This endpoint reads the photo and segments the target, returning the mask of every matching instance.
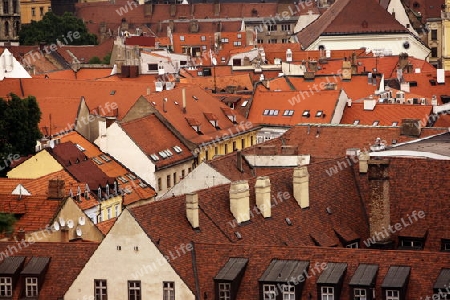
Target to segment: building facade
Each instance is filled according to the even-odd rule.
[[[22,24],[28,24],[32,21],[40,21],[47,12],[51,11],[51,0],[20,0],[20,15]]]
[[[0,41],[18,41],[19,37],[18,35],[20,28],[20,8],[18,0],[4,0],[0,2],[0,24],[1,22],[0,31]]]

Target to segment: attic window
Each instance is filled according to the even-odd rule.
[[[99,165],[103,164],[103,162],[97,157],[95,157],[91,159],[95,162],[95,163]]]
[[[360,120],[355,120],[353,123],[353,125],[358,125],[360,122]]]
[[[294,110],[285,110],[283,114],[283,116],[292,116],[294,114]]]
[[[100,157],[106,162],[110,162],[111,160],[109,157],[104,154],[100,155]]]
[[[241,104],[241,107],[245,107],[248,103],[250,101],[247,100],[245,101]]]
[[[174,146],[173,148],[176,153],[181,153],[182,152],[182,148],[179,146]]]
[[[206,41],[206,37],[205,36],[201,36],[201,41]]]
[[[110,95],[115,95],[116,91],[117,90],[111,90]]]
[[[151,154],[150,156],[153,161],[158,161],[159,159],[159,157],[155,154]]]
[[[308,110],[304,110],[302,114],[303,117],[309,118],[310,116],[310,111]]]
[[[243,36],[239,33],[237,35],[238,40],[239,39]]]
[[[136,178],[136,176],[132,175],[134,174],[129,173],[125,175],[131,180],[135,180]]]
[[[395,120],[392,124],[392,126],[398,126],[398,122],[396,121]]]
[[[81,146],[79,144],[75,144],[75,146],[82,152],[86,150]]]
[[[198,100],[198,97],[194,95],[191,97],[196,100]]]
[[[317,110],[315,117],[322,117],[323,116],[323,112],[324,111],[320,110],[318,112]]]
[[[185,40],[184,36],[180,36],[180,41],[184,41]]]
[[[117,180],[123,183],[127,183],[128,181],[125,177],[121,176],[119,176],[118,175]]]
[[[379,122],[378,120],[377,120],[373,122],[372,125],[373,126],[378,126]]]

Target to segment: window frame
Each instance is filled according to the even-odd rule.
[[[385,294],[386,300],[400,300],[400,291],[398,290],[393,290],[389,289],[385,291]],[[392,295],[389,295],[389,292],[392,292]],[[396,295],[393,294],[395,293]]]
[[[356,300],[368,300],[368,294],[367,289],[363,288],[354,288],[353,291],[353,299]],[[362,291],[364,294],[364,295],[361,293]],[[359,294],[356,293],[359,292]]]
[[[105,279],[94,279],[94,299],[97,300],[106,300],[108,299],[107,290],[107,280]],[[97,293],[100,292],[100,294]],[[104,295],[103,293],[104,290]],[[104,282],[104,286],[103,284]]]
[[[218,285],[218,299],[221,300],[231,300],[231,283],[225,282],[219,282]],[[224,293],[226,294],[221,294]]]
[[[128,285],[127,283],[128,289],[128,300],[142,300],[142,294],[141,285],[141,281],[139,280],[128,280]],[[136,292],[137,290],[137,294],[131,295],[132,292]]]
[[[277,295],[276,290],[277,288],[275,284],[263,284],[262,286],[262,290],[263,300],[275,300]],[[267,291],[266,289],[267,287]]]
[[[164,281],[163,284],[163,300],[175,300],[175,282],[171,281]]]
[[[431,40],[433,41],[437,41],[437,29],[432,29],[431,32],[430,37],[431,35]]]
[[[321,286],[320,292],[321,291],[320,295],[320,299],[323,300],[334,300],[335,297],[334,292],[334,287],[330,286]]]
[[[282,299],[285,300],[294,300],[296,299],[295,290],[295,286],[290,284],[284,284],[286,285],[282,285]],[[288,297],[285,297],[286,296]]]
[[[1,276],[3,277],[0,277],[0,297],[12,297],[12,277],[5,276]]]
[[[38,277],[32,276],[28,276],[26,277],[25,278],[25,296],[28,298],[38,297],[39,295],[39,282]]]

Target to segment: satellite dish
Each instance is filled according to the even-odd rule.
[[[65,226],[65,221],[61,216],[59,219],[59,222],[62,227]]]
[[[83,236],[82,235],[82,231],[81,228],[77,227],[76,231],[76,235],[79,237]]]
[[[73,220],[69,219],[67,222],[67,225],[70,229],[74,227],[74,223]]]
[[[84,216],[80,216],[78,220],[78,224],[81,225],[81,226],[85,224],[85,217]]]
[[[59,231],[60,227],[58,222],[56,220],[53,225],[53,229],[56,231]]]

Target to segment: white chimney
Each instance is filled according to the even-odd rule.
[[[294,197],[298,203],[301,208],[309,208],[309,175],[308,170],[306,166],[302,166],[294,168],[293,179],[293,191]]]
[[[367,152],[364,151],[359,154],[359,172],[362,173],[367,173],[368,171],[368,161],[370,158],[370,154]]]
[[[349,98],[347,101],[347,106],[350,107],[352,106],[352,99]]]
[[[186,216],[191,225],[194,229],[199,228],[199,213],[198,194],[196,193],[189,193],[187,194],[186,195]]]
[[[375,98],[374,100],[372,96],[371,95],[369,99],[364,99],[364,110],[374,110],[374,109],[376,105],[377,100]]]
[[[271,187],[270,178],[267,176],[260,176],[256,178],[255,189],[256,204],[259,210],[264,218],[268,218],[271,217]]]
[[[239,180],[241,181],[236,181],[231,183],[229,192],[230,202],[230,209],[237,222],[240,223],[250,220],[250,215],[249,192],[249,188],[248,181],[244,180]]]

